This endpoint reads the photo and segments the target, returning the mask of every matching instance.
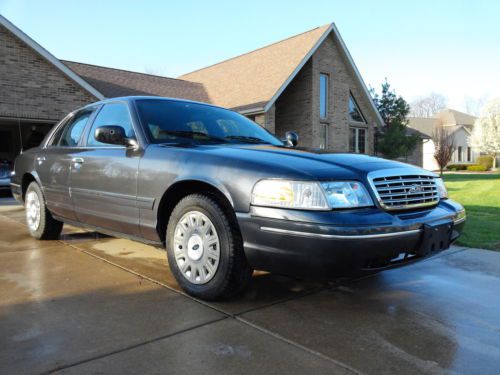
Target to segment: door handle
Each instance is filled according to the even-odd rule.
[[[72,163],[77,164],[82,164],[84,161],[84,159],[80,157],[74,157],[76,158],[72,158]]]

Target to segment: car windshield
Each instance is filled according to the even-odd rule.
[[[178,101],[151,99],[142,99],[136,101],[139,115],[141,122],[147,131],[153,143],[173,143],[184,142],[211,143],[245,143],[262,144],[283,145],[283,143],[262,127],[243,116],[233,111],[201,104]]]

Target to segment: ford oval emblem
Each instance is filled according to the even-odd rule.
[[[408,191],[410,193],[418,193],[422,192],[422,187],[419,185],[413,184],[415,185],[412,185]]]

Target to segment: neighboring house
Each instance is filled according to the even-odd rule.
[[[471,141],[472,130],[477,117],[451,109],[445,109],[431,118],[415,117],[409,117],[409,127],[414,129],[429,136],[429,140],[423,142],[422,146],[423,162],[423,168],[431,170],[438,170],[439,168],[434,157],[435,146],[432,138],[434,131],[440,127],[444,127],[453,138],[454,144],[454,152],[450,163],[457,164],[470,164],[475,163],[476,159],[480,154],[478,150],[472,146]]]
[[[288,131],[296,131],[300,137],[300,145],[344,152],[374,153],[374,128],[383,126],[383,122],[351,57],[334,24],[323,26],[205,68],[184,75],[176,79],[74,62],[59,60],[0,15],[0,157],[12,158],[18,153],[22,143],[25,148],[45,134],[52,125],[66,113],[80,106],[99,99],[130,95],[153,95],[197,100],[233,109],[252,119],[281,138]]]

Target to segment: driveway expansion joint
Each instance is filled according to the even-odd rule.
[[[150,339],[140,343],[135,344],[119,349],[105,353],[94,356],[90,358],[80,360],[66,365],[62,365],[47,371],[41,373],[41,375],[50,374],[73,367],[86,363],[101,359],[112,355],[124,352],[130,350],[152,343],[172,337],[181,334],[215,323],[222,321],[229,317],[224,316],[224,317],[213,319],[210,321],[198,324],[188,328],[184,329],[168,334]]]

